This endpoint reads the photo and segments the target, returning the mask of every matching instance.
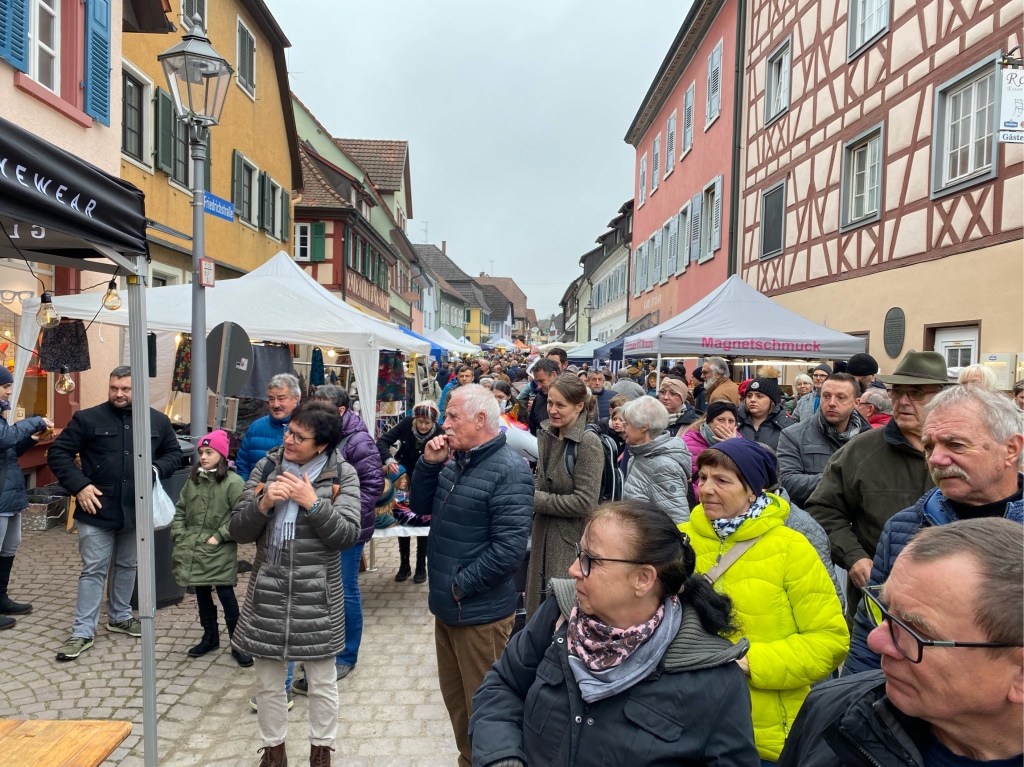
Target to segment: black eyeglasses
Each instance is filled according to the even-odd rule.
[[[877,595],[880,594],[881,586],[873,586],[862,589],[865,600],[865,606],[875,625],[880,625],[884,621],[888,623],[892,641],[897,650],[909,661],[916,664],[921,662],[925,646],[948,648],[966,647],[981,648],[999,648],[1016,646],[1006,643],[993,643],[961,642],[923,639],[905,623],[891,614],[887,607],[882,603]]]
[[[291,438],[295,445],[300,445],[308,439],[311,439],[311,437],[307,437],[299,434],[295,432],[288,428],[286,428],[283,436]]]
[[[592,562],[615,562],[642,565],[647,563],[641,561],[592,556],[580,547],[578,543],[574,544],[576,556],[580,563],[580,568],[584,577],[589,577],[591,570],[591,566]]]

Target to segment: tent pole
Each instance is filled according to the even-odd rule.
[[[147,326],[145,284],[148,265],[145,256],[135,256],[134,273],[127,277],[130,339],[130,363],[132,370],[132,421],[136,522],[138,602],[142,633],[141,644],[143,723],[143,747],[145,767],[158,767],[155,650],[155,586],[152,499],[153,476],[150,433],[149,393],[146,333]]]
[[[189,128],[191,157],[193,162],[192,191],[193,230],[191,267],[192,271],[191,378],[190,435],[194,444],[198,445],[199,441],[206,433],[208,403],[207,398],[206,312],[205,289],[201,284],[201,268],[200,259],[205,256],[204,208],[206,141],[209,129],[198,122],[191,122]]]
[[[662,357],[660,351],[657,356],[656,367],[656,389],[660,392],[661,369],[661,365]]]

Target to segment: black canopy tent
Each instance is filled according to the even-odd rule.
[[[130,324],[130,364],[134,371],[146,370],[146,344],[137,341],[146,337],[145,283],[148,267],[144,197],[142,191],[0,117],[0,257],[38,262],[86,271],[126,274]],[[137,514],[139,614],[142,625],[143,737],[145,765],[153,767],[157,764],[154,613],[155,601],[153,522],[152,513]],[[136,508],[151,509],[152,480],[148,382],[146,375],[133,375],[133,402],[144,407],[133,407],[132,419]],[[33,317],[22,317],[23,322],[33,322]]]

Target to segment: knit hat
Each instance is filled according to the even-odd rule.
[[[774,452],[759,443],[743,438],[723,440],[708,450],[717,450],[725,454],[735,462],[742,478],[755,494],[760,495],[766,487],[774,486],[778,481],[778,463]]]
[[[828,375],[833,375],[833,370],[827,363],[822,363],[813,368],[812,373],[819,370],[823,371]]]
[[[229,451],[229,440],[227,434],[224,430],[215,430],[201,439],[198,446],[199,448],[206,447],[212,449],[227,459]]]
[[[738,408],[732,402],[725,400],[710,402],[706,410],[706,422],[710,423],[725,412],[731,412],[734,417],[738,419]]]
[[[395,495],[395,488],[391,477],[385,476],[384,479],[384,486],[381,495],[375,504],[375,508],[380,508],[389,506],[394,501]]]
[[[747,389],[754,379],[750,378],[743,381],[738,385],[738,391],[741,398],[745,397]]]
[[[427,418],[436,423],[439,417],[439,410],[437,405],[433,401],[425,400],[414,405],[413,410],[413,414],[414,418],[423,417]]]
[[[879,369],[878,363],[871,355],[864,353],[860,353],[852,356],[847,363],[847,371],[850,375],[857,376],[863,376],[874,375],[878,373]]]
[[[13,376],[6,366],[0,364],[0,386],[9,384],[13,384]]]
[[[758,377],[753,380],[747,388],[747,393],[757,392],[770,398],[775,405],[780,404],[781,392],[776,379]]]

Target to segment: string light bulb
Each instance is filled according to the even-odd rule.
[[[117,288],[116,282],[112,280],[108,283],[108,287],[103,299],[103,307],[109,310],[114,311],[118,310],[122,305],[122,301]]]
[[[67,395],[73,392],[77,386],[69,374],[69,370],[67,366],[62,366],[57,380],[55,384],[55,389],[58,393]]]
[[[45,329],[55,328],[59,325],[61,318],[59,314],[53,306],[51,295],[48,291],[44,291],[40,299],[40,304],[36,314],[36,321],[39,326]]]
[[[332,348],[327,353],[329,358],[335,358],[336,356],[336,351]]]

